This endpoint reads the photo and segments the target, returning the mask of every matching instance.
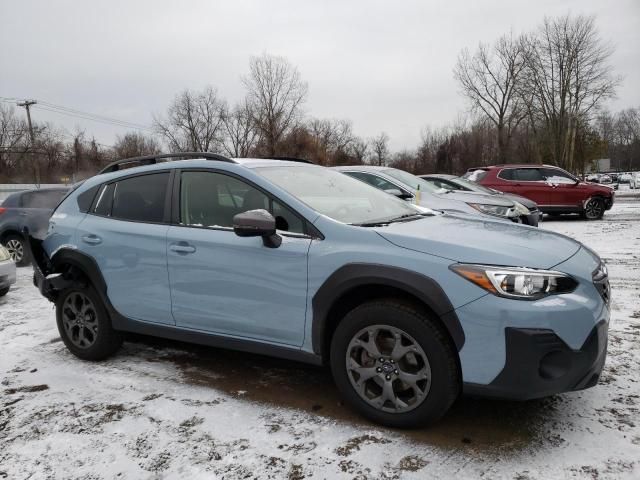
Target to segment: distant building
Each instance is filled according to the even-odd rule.
[[[606,158],[604,159],[599,159],[593,160],[588,164],[586,166],[586,173],[595,172],[608,172],[612,171],[611,164],[611,159]]]

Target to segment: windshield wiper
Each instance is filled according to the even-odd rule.
[[[353,223],[354,226],[369,227],[385,226],[391,223],[398,222],[416,220],[425,216],[429,216],[429,214],[424,213],[414,213],[410,214],[406,214],[386,220],[374,222],[362,223]]]

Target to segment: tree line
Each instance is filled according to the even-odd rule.
[[[550,163],[577,173],[583,172],[595,159],[610,157],[614,168],[623,170],[640,169],[640,108],[630,108],[613,114],[603,109],[604,103],[614,96],[621,79],[614,75],[608,62],[613,49],[600,38],[593,17],[567,15],[559,18],[546,18],[535,31],[517,35],[505,34],[491,44],[482,43],[473,51],[465,49],[460,53],[453,75],[470,108],[450,125],[423,129],[418,148],[391,152],[388,135],[383,132],[369,139],[356,135],[349,119],[317,119],[304,111],[309,89],[298,69],[285,58],[266,54],[250,58],[248,73],[241,80],[246,94],[241,101],[231,105],[212,85],[199,91],[185,90],[177,94],[162,115],[154,116],[151,132],[131,131],[117,137],[113,146],[100,145],[83,130],[70,134],[49,123],[34,123],[34,145],[30,143],[26,122],[19,117],[13,107],[0,104],[0,182],[56,182],[65,177],[71,180],[90,175],[114,159],[162,152],[211,151],[234,157],[288,156],[304,158],[322,165],[370,164],[395,166],[416,173],[463,173],[468,167],[498,163]]]

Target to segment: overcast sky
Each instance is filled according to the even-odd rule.
[[[385,130],[390,136],[393,149],[415,148],[424,126],[438,127],[452,122],[466,107],[451,73],[458,54],[463,47],[475,48],[479,42],[490,42],[511,29],[515,34],[535,28],[545,16],[556,16],[568,13],[596,15],[601,36],[616,47],[610,64],[624,79],[616,100],[609,103],[612,110],[640,105],[640,0],[435,1],[312,1],[230,1],[64,1],[0,0],[0,97],[33,98],[68,107],[150,126],[153,114],[163,112],[176,93],[185,88],[200,89],[211,83],[231,104],[244,96],[240,77],[246,73],[250,56],[265,52],[284,56],[297,66],[310,88],[305,110],[312,116],[350,119],[357,134],[368,137]],[[35,107],[33,119],[51,121],[73,132],[78,126],[104,144],[111,144],[125,129],[52,113]]]

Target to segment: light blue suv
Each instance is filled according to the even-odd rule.
[[[36,286],[56,305],[58,329],[67,348],[81,359],[100,360],[116,352],[122,341],[122,332],[134,332],[331,366],[335,381],[346,401],[365,416],[384,425],[403,427],[422,425],[442,416],[461,392],[524,400],[596,385],[605,360],[609,314],[609,287],[606,268],[595,253],[566,236],[506,222],[419,211],[414,206],[337,171],[300,161],[269,159],[231,159],[208,153],[153,156],[116,162],[72,191],[54,211],[44,243],[31,238]]]

